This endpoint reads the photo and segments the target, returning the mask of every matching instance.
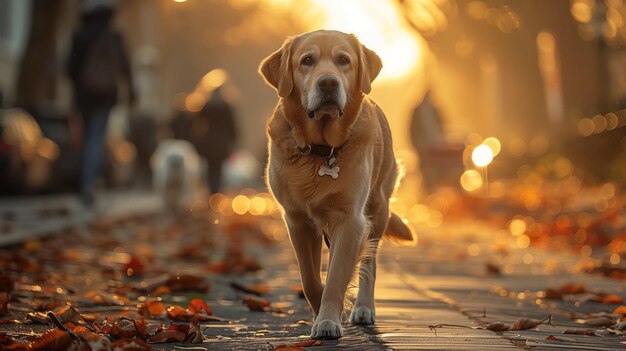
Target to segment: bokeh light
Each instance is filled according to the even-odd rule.
[[[497,138],[493,137],[487,137],[483,142],[484,145],[488,146],[491,150],[493,154],[494,157],[498,155],[500,153],[501,149],[501,144],[499,140]]]
[[[486,145],[479,145],[472,151],[472,155],[471,157],[474,164],[479,167],[484,167],[488,165],[493,161],[494,153],[490,147]]]
[[[461,175],[460,182],[461,185],[464,190],[471,192],[475,191],[481,188],[483,184],[483,179],[479,172],[475,170],[467,170]]]
[[[243,195],[237,195],[232,201],[232,208],[235,213],[241,215],[245,214],[248,210],[250,205],[250,200],[247,196]]]

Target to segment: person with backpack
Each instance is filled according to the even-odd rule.
[[[122,35],[110,26],[115,12],[111,4],[105,1],[88,1],[83,11],[81,26],[74,33],[71,49],[68,61],[68,73],[73,86],[74,103],[77,110],[81,114],[83,125],[83,158],[80,181],[80,192],[83,203],[88,206],[92,206],[94,201],[93,188],[104,158],[107,127],[110,111],[117,102],[120,83],[125,81],[129,95],[128,100],[132,105],[135,98],[129,61]]]

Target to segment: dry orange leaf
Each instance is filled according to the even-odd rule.
[[[250,311],[264,312],[265,311],[270,308],[270,303],[268,300],[256,298],[254,297],[246,297],[243,299],[243,303],[248,307]]]
[[[154,297],[165,295],[167,295],[171,293],[171,289],[167,286],[164,285],[157,287],[155,290],[150,293],[151,296],[156,296]]]
[[[551,320],[551,315],[548,315],[548,316],[541,320],[534,319],[528,318],[523,318],[525,317],[520,318],[511,326],[510,330],[525,330],[534,328],[541,324],[545,323],[550,324]]]
[[[195,298],[190,301],[188,308],[188,310],[194,313],[199,314],[205,313],[207,315],[212,315],[212,311],[210,307],[206,304],[206,302],[198,298]]]
[[[558,291],[562,294],[579,294],[584,293],[588,291],[585,285],[584,284],[576,283],[567,283],[569,284],[564,284]]]
[[[620,296],[616,295],[607,295],[601,298],[601,302],[607,304],[621,304],[623,303],[623,299]]]
[[[72,337],[70,336],[69,332],[58,329],[51,329],[42,335],[31,343],[28,348],[29,350],[38,351],[48,351],[65,350],[69,348],[73,343]]]
[[[167,314],[170,319],[180,321],[189,321],[194,317],[194,313],[183,308],[179,306],[174,305],[167,308]]]
[[[150,300],[146,302],[145,307],[150,317],[162,318],[166,316],[167,314],[166,308],[162,302],[155,300]]]
[[[548,288],[544,290],[545,295],[545,298],[550,299],[562,299],[563,295],[562,293],[554,289]]]
[[[626,315],[626,306],[623,305],[618,307],[613,311],[613,314],[620,315]]]
[[[144,274],[145,270],[144,264],[142,262],[138,257],[131,257],[127,263],[123,265],[122,270],[123,273],[130,277],[131,276],[139,276]]]

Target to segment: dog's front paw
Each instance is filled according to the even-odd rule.
[[[325,319],[327,320],[320,320],[315,322],[312,328],[311,335],[312,339],[337,339],[341,337],[343,333],[341,325],[335,322]]]
[[[367,306],[361,305],[356,305],[351,313],[350,319],[353,324],[357,324],[368,325],[374,324],[375,320],[375,313],[373,308]]]

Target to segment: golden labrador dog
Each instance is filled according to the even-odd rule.
[[[304,293],[315,315],[311,336],[316,339],[341,337],[343,332],[341,326],[346,290],[360,261],[359,292],[349,320],[356,324],[373,324],[375,320],[374,291],[376,271],[376,250],[383,233],[402,240],[412,240],[412,233],[398,216],[389,212],[389,199],[395,187],[398,172],[394,155],[389,125],[381,109],[365,95],[371,91],[371,84],[382,68],[381,60],[375,53],[361,44],[355,36],[336,31],[320,30],[287,39],[281,48],[265,59],[260,66],[260,73],[277,91],[280,99],[267,125],[270,153],[267,180],[272,193],[283,209],[284,217],[299,266]],[[329,265],[325,285],[320,278],[321,247],[323,238],[329,247]]]

